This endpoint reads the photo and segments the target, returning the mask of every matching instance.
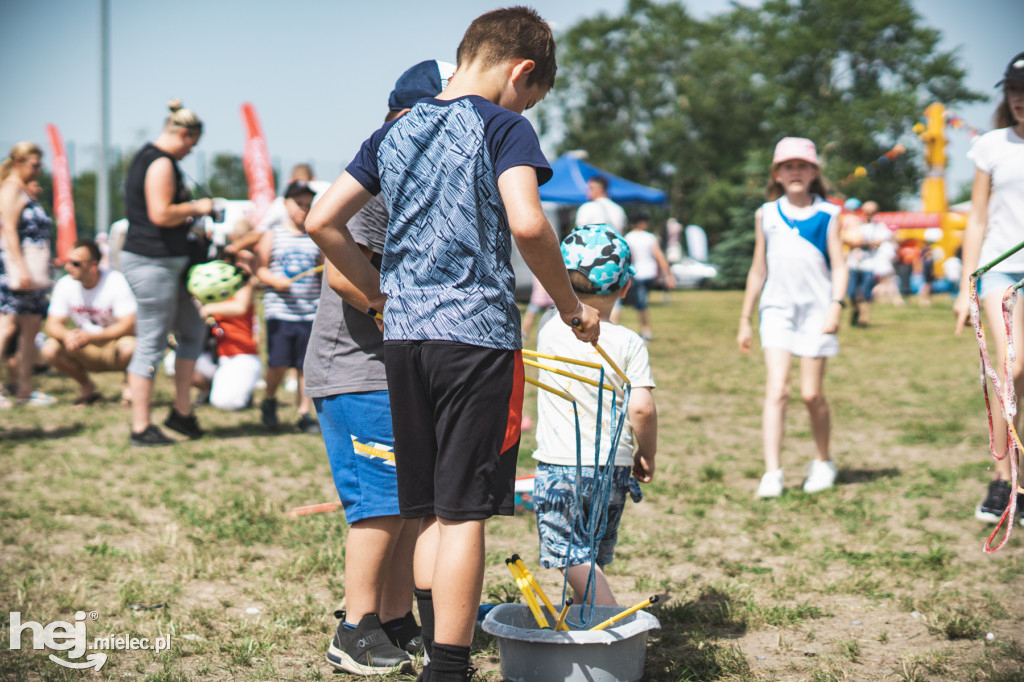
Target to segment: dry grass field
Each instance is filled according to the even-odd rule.
[[[692,680],[973,680],[1024,681],[1024,537],[1015,534],[999,554],[981,552],[989,529],[971,516],[991,475],[973,335],[952,335],[953,319],[944,296],[929,308],[879,306],[871,329],[841,329],[842,354],[829,365],[827,387],[834,418],[833,453],[840,467],[840,485],[811,497],[798,489],[812,449],[806,413],[796,394],[790,407],[784,453],[787,493],[776,501],[757,501],[753,496],[762,470],[760,436],[763,360],[738,354],[734,342],[741,292],[686,292],[654,305],[655,339],[651,345],[661,426],[658,470],[640,505],[628,504],[609,580],[624,604],[658,593],[665,599],[653,611],[663,626],[649,640],[645,670],[648,682]],[[344,521],[341,511],[288,519],[283,513],[296,506],[337,499],[319,436],[264,433],[256,409],[233,414],[197,408],[209,437],[160,449],[129,448],[127,412],[114,401],[75,410],[71,383],[49,375],[40,384],[62,400],[57,407],[0,411],[0,678],[14,680],[110,679],[159,681],[344,679],[323,659],[342,592]],[[84,610],[90,640],[111,633],[150,638],[171,635],[170,651],[111,651],[101,671],[70,671],[50,661],[45,650],[10,651],[10,612],[35,622],[71,621]],[[505,601],[517,595],[502,559],[520,553],[550,594],[561,592],[561,577],[538,568],[535,521],[526,514],[490,522],[484,601]],[[481,634],[473,655],[486,680],[500,680],[496,643]],[[157,380],[159,419],[168,410],[170,381]],[[520,456],[520,472],[530,472],[530,435]],[[108,376],[101,387],[116,397],[117,377]]]

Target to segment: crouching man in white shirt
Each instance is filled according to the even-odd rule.
[[[137,306],[133,293],[121,272],[100,270],[101,251],[94,240],[84,239],[77,242],[69,254],[65,267],[69,274],[60,279],[54,287],[44,328],[47,338],[41,353],[60,373],[73,379],[79,384],[79,395],[74,405],[89,405],[101,400],[100,396],[89,372],[125,371],[135,347],[134,327]]]

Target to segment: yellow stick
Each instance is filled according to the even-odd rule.
[[[623,379],[626,384],[631,384],[628,378],[625,374],[611,358],[601,347],[596,341],[592,344],[601,355],[611,366],[614,371]],[[579,329],[583,328],[576,317],[572,321],[574,326]]]
[[[506,563],[527,603],[529,608],[540,628],[545,629],[550,629],[550,626],[543,614],[529,585],[525,578],[520,574],[516,565],[511,559],[506,559]]]
[[[601,347],[598,343],[593,343],[594,347],[609,364],[612,368],[622,379],[626,385],[630,385],[631,383],[627,375],[623,371]]]
[[[591,628],[592,631],[602,630],[624,618],[657,602],[659,598],[656,594],[647,599],[597,625]]]
[[[571,402],[576,402],[574,397],[567,392],[547,385],[531,377],[528,376],[524,377],[525,381],[541,389],[559,396]]]
[[[573,599],[569,596],[565,602],[561,611],[558,616],[554,629],[559,630],[568,631],[569,629],[567,625],[565,625],[565,620],[570,608],[573,603]]]
[[[579,381],[597,387],[602,387],[607,390],[614,391],[614,387],[608,384],[602,384],[598,381],[577,374],[538,363],[532,360],[524,359],[523,364],[528,365]]]
[[[602,366],[598,363],[570,358],[562,356],[541,353],[533,350],[523,349],[522,354],[527,356],[563,362],[587,367],[600,370]]]
[[[557,612],[552,603],[546,595],[541,587],[518,554],[514,554],[511,558],[522,576],[526,579],[529,584],[540,598],[551,615],[554,616]]]
[[[309,269],[289,278],[289,282],[294,282],[305,277],[318,273],[324,269],[324,265],[320,265]]]

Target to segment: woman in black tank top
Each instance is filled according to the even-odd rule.
[[[174,442],[151,422],[150,407],[153,377],[165,350],[168,331],[174,333],[177,345],[174,405],[164,425],[192,439],[201,437],[202,432],[192,412],[190,385],[196,359],[201,351],[205,325],[183,283],[189,263],[187,245],[193,219],[210,214],[213,208],[212,199],[206,198],[191,201],[177,163],[191,152],[202,134],[202,122],[192,111],[183,108],[179,100],[169,103],[171,112],[159,137],[141,148],[129,168],[125,188],[125,204],[128,229],[121,255],[122,270],[138,300],[136,323],[137,345],[127,372],[132,404],[131,444],[142,446],[166,445]]]

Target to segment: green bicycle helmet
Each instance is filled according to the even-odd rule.
[[[190,293],[203,304],[216,303],[228,299],[240,290],[248,280],[248,276],[240,268],[224,261],[215,260],[193,266],[189,271],[187,282],[187,288]]]

